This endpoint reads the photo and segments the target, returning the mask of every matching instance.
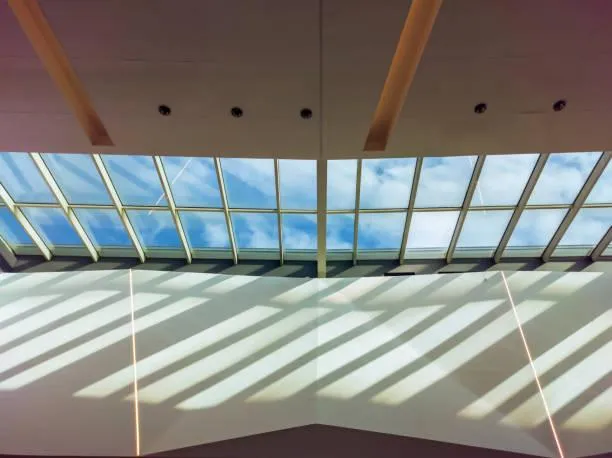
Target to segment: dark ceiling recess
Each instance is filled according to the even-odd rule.
[[[236,106],[231,108],[231,115],[236,118],[239,118],[243,116],[243,110],[239,107]]]
[[[562,111],[566,107],[567,103],[566,100],[562,99],[557,101],[553,104],[553,110],[556,112]]]
[[[163,105],[159,105],[158,109],[159,113],[163,116],[168,116],[171,114],[171,110],[169,106],[162,104]]]
[[[478,103],[474,108],[474,112],[477,114],[482,114],[486,112],[487,108],[487,104],[485,103]]]
[[[301,118],[305,119],[309,119],[312,118],[312,110],[308,108],[303,108],[300,112],[300,114]]]

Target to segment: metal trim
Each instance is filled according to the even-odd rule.
[[[355,200],[354,217],[354,236],[352,252],[352,258],[353,266],[357,264],[358,235],[359,221],[359,216],[360,196],[361,192],[362,170],[362,159],[357,159],[356,186]]]
[[[612,242],[612,227],[610,227],[606,233],[592,250],[590,256],[593,262],[598,261],[601,257],[604,252],[607,248]]]
[[[534,166],[517,204],[499,243],[494,253],[493,257],[494,263],[499,263],[512,234],[524,210],[536,184],[549,157],[549,153],[542,153],[539,156]]]
[[[127,214],[126,208],[122,203],[104,163],[99,154],[92,154],[91,156],[95,166],[110,197],[113,204],[111,208],[116,210],[120,218],[125,229],[128,234],[141,262],[145,263],[146,257],[142,246]]]
[[[79,221],[78,218],[66,199],[52,173],[38,152],[30,152],[30,156],[39,172],[50,189],[52,193],[59,203],[61,208],[69,222],[81,240],[93,260],[97,262],[100,256],[97,250],[86,231]]]
[[[326,256],[326,231],[327,209],[327,161],[320,158],[317,162],[317,274],[319,278],[325,278],[327,273]]]
[[[277,212],[277,218],[279,247],[280,257],[280,265],[284,265],[284,248],[283,243],[282,220],[281,206],[280,187],[280,168],[278,159],[274,159],[275,188],[275,192]]]
[[[406,216],[405,225],[402,237],[402,240],[399,253],[399,263],[403,265],[407,247],[408,236],[415,204],[416,197],[423,163],[423,157],[418,157],[416,161],[411,188]]]
[[[168,203],[168,207],[170,211],[185,254],[187,263],[192,264],[192,253],[178,213],[176,207],[172,192],[171,187],[166,174],[161,157],[156,155],[153,158],[156,170],[160,179],[164,194]]]
[[[542,259],[544,262],[548,262],[556,248],[565,234],[593,188],[606,168],[612,156],[611,152],[603,152],[597,162],[594,166],[571,206],[543,252]]]
[[[462,230],[473,196],[477,186],[479,178],[485,162],[486,155],[480,155],[476,161],[472,173],[466,192],[460,212],[446,255],[446,262],[451,264],[458,240],[458,239]]]
[[[238,256],[233,226],[229,210],[226,190],[219,157],[215,157],[214,162],[216,175],[221,196],[222,206],[226,222],[232,257],[234,264],[238,264]]]
[[[4,202],[6,206],[26,232],[43,256],[48,261],[52,259],[52,253],[42,238],[35,229],[21,210],[16,204],[8,192],[1,183],[0,185],[0,200]]]

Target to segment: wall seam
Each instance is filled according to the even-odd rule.
[[[521,324],[519,315],[510,290],[504,271],[500,271],[507,296],[513,312],[514,317],[516,321],[518,330],[535,380],[548,420],[553,438],[555,442],[557,449],[560,458],[565,458],[562,446],[545,396],[543,390],[531,353],[523,328]]]
[[[136,340],[135,323],[134,289],[133,286],[133,275],[131,267],[128,272],[129,283],[131,327],[132,355],[132,360],[134,383],[133,381],[134,413],[135,441],[135,450],[136,456],[140,456],[140,421],[139,408],[138,385],[137,360]]]

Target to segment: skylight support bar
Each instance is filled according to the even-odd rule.
[[[451,263],[452,261],[459,237],[461,232],[477,185],[486,157],[485,155],[480,155],[475,163],[471,178],[469,183],[455,228],[447,251],[446,260],[447,263]]]
[[[612,227],[610,227],[606,233],[593,249],[590,255],[592,261],[594,262],[599,260],[603,253],[606,249],[612,242]]]
[[[216,175],[221,196],[222,206],[226,222],[232,257],[234,264],[238,264],[238,259],[234,231],[228,204],[227,194],[221,167],[220,159],[215,156],[214,161]]]
[[[554,234],[542,255],[542,259],[545,263],[549,261],[554,251],[565,234],[567,230],[578,213],[593,188],[606,168],[612,156],[611,152],[603,152],[585,182],[575,199],[572,205]]]
[[[326,278],[326,228],[327,206],[327,160],[318,159],[317,162],[317,274],[319,278]]]
[[[39,153],[31,152],[30,155],[35,165],[54,196],[59,203],[67,219],[88,251],[94,262],[99,261],[99,253],[73,211],[48,167],[47,167]]]
[[[178,234],[184,251],[186,256],[186,260],[188,264],[192,264],[192,255],[191,250],[176,207],[170,184],[165,171],[161,157],[157,156],[153,156],[155,167],[161,182],[164,193]]]
[[[280,210],[281,206],[280,189],[280,173],[279,160],[274,158],[275,189],[276,203],[277,213],[278,235],[279,243],[280,261],[280,265],[284,265],[284,249],[283,245],[282,224],[282,214]]]
[[[42,238],[35,229],[20,209],[15,203],[10,195],[4,187],[0,183],[0,200],[3,201],[9,210],[20,224],[47,261],[51,260],[52,254],[50,250],[46,245]]]
[[[355,199],[354,222],[354,236],[352,253],[352,257],[353,265],[356,265],[357,261],[358,238],[359,218],[359,213],[360,197],[361,189],[362,167],[362,159],[358,159],[357,162],[356,187]]]
[[[0,260],[4,260],[7,265],[12,268],[17,264],[17,259],[13,249],[0,235]]]
[[[113,207],[117,212],[125,229],[128,234],[141,262],[145,262],[146,259],[144,250],[127,215],[126,208],[122,203],[101,157],[97,154],[92,154],[91,156],[106,189],[113,203]]]
[[[408,237],[411,221],[414,210],[415,203],[418,186],[419,184],[423,161],[423,157],[418,157],[416,161],[407,210],[405,225],[403,233],[399,255],[399,263],[403,265],[407,246]]]
[[[524,210],[536,184],[549,157],[549,153],[542,153],[539,156],[521,195],[502,237],[494,253],[493,258],[494,262],[499,263],[512,234]]]

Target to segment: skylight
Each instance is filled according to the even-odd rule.
[[[327,259],[439,259],[482,258],[610,256],[610,228],[612,224],[612,169],[609,152],[570,153],[410,158],[333,160],[327,162],[327,208],[319,208],[317,201],[317,161],[164,156],[12,153],[0,153],[0,239],[17,254],[88,255],[158,258],[310,259],[316,260],[319,212],[326,213]]]

